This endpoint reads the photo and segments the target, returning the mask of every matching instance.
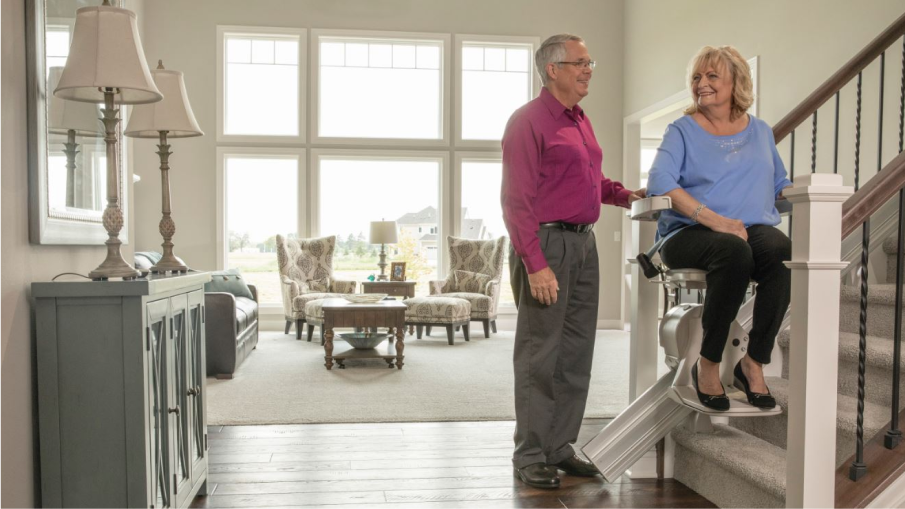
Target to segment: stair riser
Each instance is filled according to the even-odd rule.
[[[883,406],[890,406],[892,391],[892,372],[891,365],[887,368],[879,368],[868,363],[865,374],[865,400]],[[838,384],[839,393],[848,396],[857,397],[858,364],[856,355],[850,356],[841,356],[839,365]],[[782,378],[789,379],[789,348],[780,346],[783,356]],[[905,369],[900,376],[900,408],[905,408]]]
[[[787,442],[787,416],[785,412],[781,415],[763,418],[735,418],[729,420],[729,425],[759,438],[786,450]],[[855,430],[851,428],[845,429],[837,427],[836,436],[836,466],[843,464],[855,451],[855,445],[856,435]],[[881,430],[868,428],[865,432],[865,440],[871,437]]]
[[[894,324],[894,306],[874,302],[869,304],[867,315],[867,335],[891,339],[893,338]],[[860,303],[853,301],[844,301],[841,303],[840,314],[840,330],[844,332],[859,333],[860,323]]]
[[[765,492],[762,488],[752,485],[744,478],[739,476],[700,456],[691,450],[677,443],[675,447],[675,479],[684,484],[719,507],[723,508],[746,507],[757,507],[772,508],[785,507],[785,501],[775,497]]]

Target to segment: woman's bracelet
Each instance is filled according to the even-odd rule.
[[[707,206],[701,202],[699,205],[691,215],[690,218],[693,222],[698,223],[698,216],[701,211]]]

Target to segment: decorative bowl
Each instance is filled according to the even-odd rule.
[[[339,336],[345,340],[350,345],[357,349],[373,349],[389,336],[387,333],[355,332],[353,333],[340,333]]]
[[[384,299],[388,294],[372,294],[368,293],[366,294],[346,294],[342,296],[345,300],[351,303],[362,304],[371,304],[376,303]]]

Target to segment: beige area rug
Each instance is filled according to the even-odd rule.
[[[486,340],[480,332],[467,344],[458,332],[454,346],[447,345],[445,331],[434,331],[434,336],[419,340],[406,335],[405,364],[403,370],[391,369],[381,359],[346,361],[346,369],[325,370],[324,351],[316,337],[309,343],[278,332],[262,332],[257,348],[239,369],[232,380],[207,379],[209,425],[377,422],[514,420],[512,355],[514,332],[501,332]],[[628,404],[629,333],[620,331],[598,331],[586,417],[613,417]],[[345,348],[345,344],[337,341],[337,351]]]

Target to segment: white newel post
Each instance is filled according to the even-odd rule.
[[[806,174],[795,178],[794,188],[783,193],[793,203],[792,226],[792,260],[785,263],[792,271],[790,348],[786,507],[834,507],[837,387],[840,293],[840,272],[848,264],[841,262],[841,224],[842,204],[852,193],[852,187],[844,186],[842,176],[831,174]]]

